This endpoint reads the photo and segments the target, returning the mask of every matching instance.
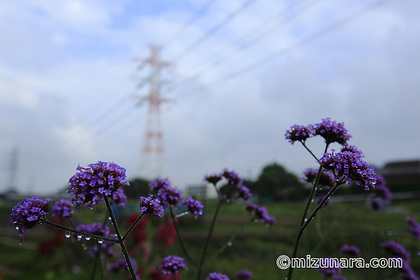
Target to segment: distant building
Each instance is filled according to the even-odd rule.
[[[186,189],[187,196],[191,196],[196,199],[206,199],[207,195],[207,187],[206,185],[203,185],[199,186],[188,186]]]
[[[397,161],[386,163],[384,167],[377,172],[382,175],[387,182],[388,187],[390,187],[392,191],[396,192],[401,191],[420,191],[420,160],[412,160],[408,161]]]

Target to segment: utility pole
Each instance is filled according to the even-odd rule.
[[[164,145],[164,134],[161,126],[160,111],[160,104],[171,101],[172,100],[161,97],[161,86],[166,82],[162,80],[161,75],[163,68],[170,66],[170,63],[162,60],[160,56],[161,46],[154,45],[150,45],[150,56],[146,58],[139,58],[135,60],[140,62],[139,70],[149,65],[150,71],[149,76],[141,80],[140,85],[147,83],[149,86],[149,93],[144,96],[137,96],[140,102],[140,103],[147,102],[148,106],[146,129],[143,136],[141,160],[141,177],[150,180],[158,178],[163,175],[164,163],[163,165]]]

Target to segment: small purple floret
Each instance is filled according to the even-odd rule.
[[[64,199],[62,199],[58,201],[52,206],[51,211],[53,216],[58,216],[62,218],[70,218],[74,213],[73,204],[71,201]]]
[[[161,204],[159,199],[155,198],[151,195],[148,196],[150,197],[145,197],[141,196],[140,199],[140,211],[146,214],[153,215],[161,217],[163,216],[163,212],[164,210]]]
[[[179,270],[183,269],[187,270],[188,269],[184,261],[184,259],[176,256],[168,256],[162,259],[162,263],[158,268],[162,273],[164,275],[168,278],[175,274],[179,272]]]
[[[205,279],[208,280],[229,280],[229,279],[226,275],[216,272],[212,272],[214,273],[210,273],[209,276]]]
[[[202,215],[204,206],[203,205],[200,201],[192,199],[191,195],[190,197],[189,197],[181,202],[181,204],[185,206],[191,214],[193,214],[195,218],[198,218],[198,216]]]

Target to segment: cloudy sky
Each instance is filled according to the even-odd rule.
[[[350,143],[358,146],[365,153],[367,162],[379,167],[390,161],[420,158],[420,93],[420,24],[418,0],[387,0],[383,1],[345,0],[334,1],[320,0],[289,1],[285,0],[234,1],[210,0],[130,0],[116,1],[92,0],[32,1],[3,1],[0,10],[0,192],[10,189],[12,161],[16,162],[15,181],[19,192],[49,193],[63,188],[79,163],[83,166],[98,161],[113,161],[126,168],[128,177],[132,178],[142,174],[142,141],[147,125],[147,103],[139,104],[139,97],[149,94],[149,85],[145,82],[150,73],[148,65],[141,67],[139,60],[150,55],[149,44],[162,45],[161,58],[173,64],[161,70],[162,96],[173,101],[161,105],[161,125],[164,132],[165,146],[163,176],[168,178],[178,187],[201,183],[204,175],[219,171],[226,167],[236,170],[244,177],[254,179],[266,163],[278,162],[297,174],[308,167],[315,167],[315,161],[298,145],[291,146],[284,138],[284,133],[291,125],[316,123],[327,117],[343,123],[353,136]],[[319,155],[322,143],[315,141],[309,143]]]

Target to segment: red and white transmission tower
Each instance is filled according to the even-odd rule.
[[[149,94],[145,96],[139,96],[140,103],[148,102],[148,110],[146,128],[143,138],[141,168],[141,177],[151,180],[161,176],[164,168],[163,164],[164,146],[164,134],[161,127],[160,112],[160,104],[171,101],[172,100],[161,97],[161,86],[166,82],[161,79],[161,72],[163,68],[172,65],[168,62],[161,60],[160,56],[161,46],[154,45],[150,45],[151,54],[148,58],[140,59],[135,59],[141,63],[138,69],[142,69],[146,65],[150,66],[150,75],[139,83],[142,84],[149,83]]]

